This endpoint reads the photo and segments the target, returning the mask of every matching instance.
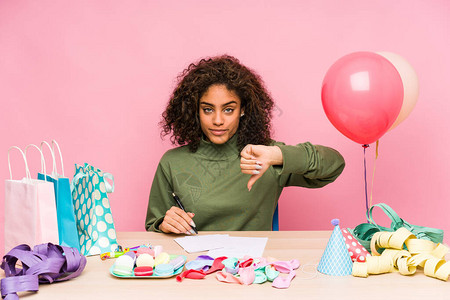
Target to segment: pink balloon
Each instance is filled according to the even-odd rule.
[[[391,62],[382,56],[371,52],[355,52],[342,57],[333,64],[326,73],[322,86],[322,105],[329,120],[340,132],[350,139],[361,144],[369,144],[375,142],[389,130],[399,114],[403,100],[403,84],[399,73]]]

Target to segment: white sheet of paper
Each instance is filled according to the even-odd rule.
[[[245,256],[258,257],[262,257],[268,238],[266,237],[262,238],[250,237],[228,237],[227,244],[222,248],[213,249],[208,252],[208,255],[214,258],[223,256],[241,258]]]
[[[189,253],[205,251],[224,247],[228,238],[228,234],[216,234],[214,235],[206,235],[188,236],[180,238],[175,238],[174,240]]]
[[[207,255],[215,258],[222,256],[242,258],[246,255],[253,257],[262,257],[268,238],[266,237],[259,238],[255,237],[231,237],[227,234],[217,234],[213,235],[207,235],[189,236],[173,239],[189,253],[208,251]]]

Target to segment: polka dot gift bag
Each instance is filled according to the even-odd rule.
[[[115,251],[118,246],[116,239],[116,233],[107,193],[112,193],[114,189],[114,180],[112,174],[104,172],[86,163],[84,166],[75,164],[75,175],[72,181],[72,195],[75,211],[79,240],[82,254],[87,256],[92,255],[96,255],[105,252]],[[111,184],[105,179],[112,180]]]

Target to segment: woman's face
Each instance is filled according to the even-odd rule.
[[[201,128],[203,132],[210,141],[215,144],[224,144],[235,134],[238,128],[241,111],[241,101],[235,92],[228,90],[225,85],[219,84],[211,85],[200,99],[199,110]]]

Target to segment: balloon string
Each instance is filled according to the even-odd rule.
[[[372,207],[372,202],[373,190],[375,174],[376,166],[376,162],[378,157],[379,141],[378,139],[376,142],[376,153],[374,163],[372,178],[371,189],[370,198],[369,207]]]
[[[369,146],[368,144],[363,144],[365,145],[362,145],[364,153],[364,174],[365,190],[365,194],[366,210],[366,214],[368,214],[369,208],[368,200],[367,183],[367,176],[366,159],[366,148],[370,147]]]

